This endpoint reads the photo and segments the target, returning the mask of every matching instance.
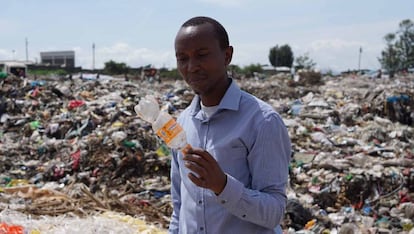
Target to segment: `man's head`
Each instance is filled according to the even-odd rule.
[[[227,33],[223,26],[214,19],[206,17],[194,17],[185,22],[180,28],[175,39],[175,48],[177,63],[177,68],[184,79],[196,93],[200,95],[204,103],[206,98],[210,99],[214,97],[221,98],[228,86],[227,71],[227,67],[231,61],[233,52],[233,48],[229,45],[229,41]]]
[[[213,31],[217,40],[219,41],[220,46],[223,50],[227,48],[229,45],[229,41],[228,34],[224,27],[217,21],[214,19],[207,17],[201,16],[197,16],[199,17],[194,17],[186,21],[181,27],[185,27],[201,25],[207,23],[212,25],[213,27]]]

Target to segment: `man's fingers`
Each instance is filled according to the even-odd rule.
[[[201,166],[205,167],[207,165],[208,161],[204,158],[201,156],[197,154],[188,154],[184,156],[183,160],[189,161],[199,164]]]
[[[198,177],[206,176],[207,174],[207,172],[205,168],[201,165],[195,162],[191,161],[187,161],[186,163],[185,161],[185,166],[197,175],[198,175]]]
[[[188,154],[194,155],[198,155],[199,157],[203,159],[207,162],[211,162],[215,159],[209,154],[209,152],[203,149],[199,148],[193,148],[189,150],[188,149]]]
[[[189,173],[188,176],[191,181],[195,184],[200,187],[206,187],[207,184],[205,180],[202,178],[197,177],[195,174],[191,173]]]

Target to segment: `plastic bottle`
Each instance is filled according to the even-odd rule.
[[[170,114],[164,111],[160,111],[158,103],[154,96],[148,95],[140,100],[139,104],[134,107],[135,112],[137,113],[139,117],[151,124],[154,131],[170,148],[177,149],[184,151],[191,147],[187,142],[185,133],[183,129]]]

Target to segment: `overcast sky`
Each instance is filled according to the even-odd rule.
[[[414,20],[414,1],[408,0],[337,0],[216,0],[108,0],[18,0],[10,1],[4,0],[1,5],[0,18],[0,60],[26,60],[26,37],[28,42],[28,60],[40,61],[40,52],[60,50],[75,50],[76,65],[88,69],[93,68],[93,55],[92,44],[95,43],[95,68],[103,68],[104,63],[112,59],[117,62],[123,62],[132,67],[138,67],[150,64],[156,67],[175,68],[174,39],[179,26],[189,18],[200,15],[213,17],[222,23],[229,33],[230,42],[235,48],[232,64],[243,66],[251,64],[269,64],[268,55],[271,47],[287,44],[291,46],[295,57],[308,53],[320,69],[331,69],[337,71],[358,68],[359,58],[359,48],[362,47],[361,68],[376,69],[380,67],[378,60],[381,51],[385,46],[384,35],[398,30],[398,24],[405,19]]]

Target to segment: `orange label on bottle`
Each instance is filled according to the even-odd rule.
[[[156,134],[164,140],[167,145],[182,131],[183,131],[182,127],[173,119],[170,119],[165,125],[158,130],[157,130]]]

